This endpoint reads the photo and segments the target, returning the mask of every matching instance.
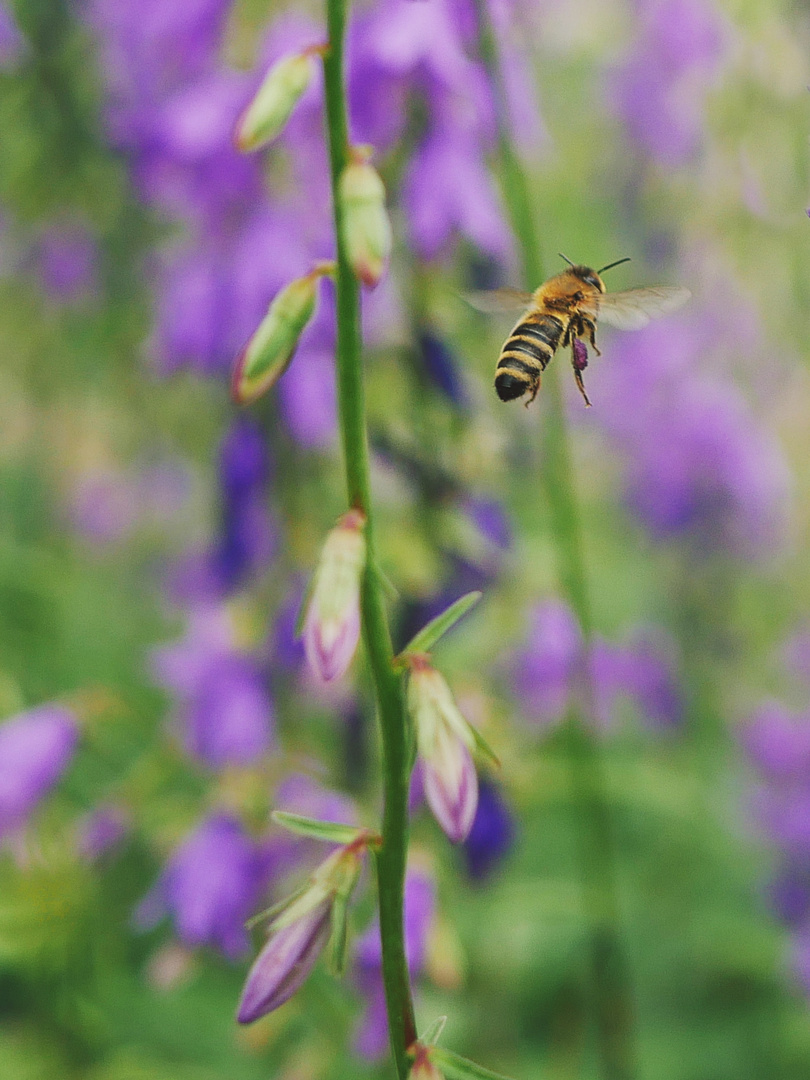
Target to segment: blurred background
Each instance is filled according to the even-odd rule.
[[[309,88],[282,138],[265,153],[243,158],[231,146],[232,126],[273,59],[324,39],[321,4],[272,0],[5,0],[0,6],[0,868],[0,1075],[5,1080],[231,1080],[390,1077],[369,877],[352,912],[352,962],[343,984],[320,966],[291,1004],[241,1031],[233,1016],[253,945],[243,922],[306,875],[319,852],[268,824],[272,807],[373,825],[379,812],[378,741],[362,657],[339,685],[324,691],[307,675],[293,623],[325,534],[345,507],[335,416],[332,301],[328,291],[291,367],[271,396],[240,412],[228,398],[229,367],[278,288],[333,251],[319,84]],[[585,411],[563,355],[556,357],[566,398],[594,624],[594,727],[613,830],[620,940],[629,974],[638,1075],[646,1080],[796,1080],[810,1075],[810,471],[808,7],[786,0],[486,0],[503,63],[510,131],[529,182],[546,275],[563,269],[557,251],[592,266],[631,256],[607,278],[611,290],[664,282],[691,288],[690,306],[634,335],[605,329],[585,377],[593,408]],[[492,86],[480,59],[475,6],[467,0],[357,0],[349,32],[352,138],[374,145],[397,237],[389,276],[363,299],[373,477],[382,565],[399,594],[390,606],[397,645],[469,588],[485,599],[435,651],[462,708],[503,759],[501,771],[482,773],[479,811],[469,841],[452,850],[414,792],[408,928],[420,1026],[448,1013],[444,1044],[506,1075],[560,1080],[602,1077],[593,1042],[577,806],[562,728],[583,641],[558,585],[555,541],[543,484],[544,391],[530,409],[500,403],[491,384],[506,326],[462,303],[464,290],[522,284],[497,161]]]

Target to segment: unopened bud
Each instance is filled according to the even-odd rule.
[[[306,658],[312,671],[324,682],[332,681],[346,672],[352,659],[360,637],[360,598],[361,582],[366,560],[365,515],[355,508],[343,516],[327,537],[315,576],[304,622],[303,637]]]
[[[339,183],[338,195],[342,210],[342,232],[348,261],[355,275],[367,286],[374,287],[382,276],[389,258],[392,244],[391,226],[385,206],[385,188],[377,172],[369,162],[367,151],[357,150],[352,161],[342,172]]]
[[[237,122],[234,137],[237,148],[244,152],[254,151],[264,146],[277,137],[283,129],[296,105],[311,82],[314,72],[314,54],[323,49],[315,47],[298,54],[285,57],[274,64],[266,76],[258,91]]]
[[[274,297],[264,318],[236,361],[232,381],[232,396],[237,404],[247,404],[254,401],[276,383],[289,365],[301,334],[313,316],[316,308],[319,278],[332,270],[332,264],[321,264],[308,274],[295,280],[286,286]]]
[[[410,671],[407,694],[407,704],[415,726],[418,753],[423,765],[425,797],[435,817],[452,842],[458,843],[467,838],[474,819],[478,800],[477,775],[471,753],[476,741],[472,730],[458,708],[446,680],[432,665],[426,654],[413,654],[409,658]]]

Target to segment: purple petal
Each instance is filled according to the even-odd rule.
[[[311,608],[305,624],[303,638],[306,658],[313,673],[324,682],[330,682],[342,676],[348,670],[359,642],[361,626],[359,608],[353,605],[346,613],[336,635],[331,636],[328,642],[324,640],[323,626]]]
[[[330,919],[332,903],[330,899],[296,922],[271,935],[249,971],[237,1013],[238,1023],[247,1024],[283,1005],[302,985],[310,973],[330,934]]]
[[[55,705],[45,705],[15,717],[0,725],[0,837],[23,824],[47,792],[58,780],[66,768],[73,754],[78,737],[78,729],[74,716],[65,708]]]
[[[453,843],[459,843],[466,839],[472,827],[476,812],[478,797],[478,786],[475,765],[467,748],[456,738],[453,750],[442,754],[438,759],[423,760],[425,797],[439,824]]]

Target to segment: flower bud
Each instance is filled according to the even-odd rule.
[[[248,1024],[284,1004],[305,982],[330,937],[337,937],[341,949],[345,944],[347,903],[359,877],[363,855],[374,833],[362,832],[350,843],[336,850],[315,870],[306,886],[277,908],[268,939],[248,973],[237,1013],[238,1023]]]
[[[407,704],[415,725],[418,754],[423,764],[423,778],[425,797],[435,817],[452,842],[458,843],[467,838],[475,816],[478,796],[477,775],[470,751],[475,745],[475,735],[458,709],[446,680],[432,665],[425,654],[414,654],[409,659],[410,672],[407,695]]]
[[[286,124],[293,110],[310,83],[314,73],[313,55],[318,49],[307,49],[301,53],[285,57],[274,64],[266,76],[258,91],[237,122],[234,137],[237,148],[243,152],[254,151],[267,144],[278,136]]]
[[[301,334],[313,316],[316,308],[318,279],[332,270],[332,264],[320,264],[308,274],[291,282],[275,295],[264,318],[236,361],[232,379],[232,396],[237,404],[250,404],[276,383],[289,365]]]
[[[433,1063],[430,1058],[430,1047],[424,1045],[418,1041],[412,1049],[413,1061],[407,1080],[444,1080],[443,1075]]]
[[[356,150],[352,161],[342,172],[339,183],[338,196],[342,212],[342,233],[348,261],[355,275],[367,286],[374,287],[379,281],[385,269],[391,251],[392,239],[391,227],[385,206],[385,188],[377,172],[369,162],[366,151]]]
[[[360,637],[360,589],[366,558],[365,515],[355,508],[343,516],[327,537],[315,575],[304,622],[303,639],[306,658],[312,671],[324,682],[332,681],[345,673],[351,662]]]

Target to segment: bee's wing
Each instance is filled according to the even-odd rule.
[[[691,296],[689,289],[678,286],[653,286],[612,293],[601,294],[590,307],[590,314],[604,322],[619,329],[628,330],[640,329],[647,325],[651,319],[667,315],[682,307]]]
[[[501,288],[494,290],[471,292],[462,294],[464,299],[475,309],[486,314],[498,314],[520,312],[525,310],[532,303],[532,294],[509,288]]]

